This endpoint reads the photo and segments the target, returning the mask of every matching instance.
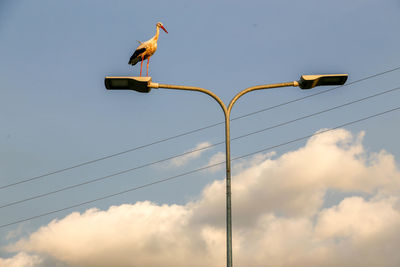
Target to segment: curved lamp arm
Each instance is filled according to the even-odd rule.
[[[292,82],[280,83],[274,84],[262,85],[250,87],[248,88],[243,90],[237,94],[236,95],[231,101],[228,106],[228,112],[230,115],[230,112],[233,106],[238,99],[245,94],[254,91],[259,90],[276,88],[281,87],[288,87],[292,86],[294,87],[299,86],[299,84],[296,80]]]
[[[300,85],[297,81],[292,81],[294,82],[290,82],[274,84],[262,85],[250,87],[239,92],[231,101],[227,108],[223,101],[215,94],[211,91],[200,87],[187,86],[175,85],[162,84],[150,82],[148,85],[149,88],[160,88],[167,89],[184,90],[201,92],[206,94],[210,96],[216,100],[219,104],[223,110],[226,117],[229,117],[232,108],[236,101],[243,95],[252,91],[259,90],[276,88],[281,87],[288,87],[292,86],[295,87]]]
[[[228,114],[227,111],[227,107],[219,97],[211,91],[200,87],[187,86],[175,85],[162,84],[150,82],[148,86],[148,87],[153,88],[173,89],[178,90],[195,91],[207,94],[217,101],[218,103],[221,107],[224,113],[224,114],[226,118]]]

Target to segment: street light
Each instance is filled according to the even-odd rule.
[[[157,88],[195,91],[207,94],[216,100],[223,110],[225,117],[225,133],[226,155],[226,209],[227,241],[227,267],[232,267],[232,229],[231,194],[231,171],[230,148],[230,116],[231,110],[234,104],[240,97],[249,92],[257,90],[291,86],[296,87],[298,86],[302,89],[310,89],[317,86],[342,85],[346,82],[348,75],[346,74],[332,74],[330,75],[305,75],[301,76],[300,80],[291,82],[254,86],[241,91],[233,98],[227,107],[218,96],[209,90],[198,87],[185,86],[161,84],[152,82],[150,77],[105,77],[105,85],[108,90],[132,90],[140,92],[150,92],[151,88]]]
[[[152,83],[151,77],[112,76],[105,76],[105,85],[108,90],[132,90],[143,93],[149,93],[151,90],[151,88],[165,88],[156,83]],[[302,89],[310,89],[318,86],[322,86],[343,85],[346,81],[349,75],[345,74],[331,74],[329,75],[302,75],[299,81],[297,81],[298,84],[293,86],[298,86]]]

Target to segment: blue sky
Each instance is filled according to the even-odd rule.
[[[108,75],[139,75],[140,65],[132,67],[126,63],[140,41],[145,41],[154,35],[156,22],[161,21],[170,34],[161,32],[156,53],[150,63],[150,74],[154,82],[204,87],[213,91],[226,103],[240,90],[255,85],[297,80],[302,74],[348,73],[350,82],[400,67],[399,4],[398,0],[305,1],[55,1],[2,0],[0,7],[0,186],[27,179],[96,159],[220,122],[224,119],[218,105],[206,96],[196,93],[154,89],[148,94],[125,91],[106,91],[103,78]],[[208,129],[78,168],[0,190],[1,205],[118,172],[185,152],[203,143],[213,144],[224,139],[223,125]],[[108,195],[205,166],[213,156],[224,151],[224,146],[220,145],[203,152],[180,165],[165,162],[60,193],[0,209],[0,225],[6,224]],[[224,178],[223,169],[210,172],[201,172],[19,224],[0,228],[0,245],[4,247],[28,236],[55,219],[61,219],[74,211],[83,212],[90,208],[106,210],[111,206],[148,201],[161,205],[185,205],[200,198],[206,186]],[[362,81],[232,122],[231,135],[235,137],[391,89],[399,87],[400,69]],[[232,157],[236,157],[362,118],[399,107],[399,89],[386,94],[232,142]],[[398,137],[400,114],[396,111],[343,128],[355,137],[361,132],[365,133],[362,144],[365,155],[357,155],[374,160],[370,154],[385,150],[398,166],[400,153]],[[316,93],[331,87],[303,91],[293,87],[251,93],[240,99],[233,109],[233,118]],[[325,194],[325,207],[336,205],[352,196],[362,196],[366,201],[373,197],[370,193],[353,189]],[[307,139],[274,149],[273,160],[307,146]],[[241,174],[254,159],[233,165],[233,174]],[[5,259],[14,257],[20,250],[0,250],[0,257]],[[34,251],[29,253],[58,260],[56,256]],[[329,185],[327,192],[337,190]]]

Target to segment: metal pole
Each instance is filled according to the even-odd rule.
[[[230,142],[230,114],[233,106],[236,101],[242,96],[247,93],[255,90],[268,89],[280,87],[297,86],[299,85],[297,81],[292,82],[266,85],[250,87],[240,92],[233,98],[229,104],[228,109],[219,97],[209,90],[198,87],[183,86],[175,85],[160,84],[151,82],[148,87],[155,88],[160,88],[182,90],[196,91],[204,93],[209,95],[217,101],[221,107],[224,113],[225,121],[225,133],[226,155],[226,223],[227,257],[227,267],[233,267],[232,240],[232,223],[231,184],[231,175]]]
[[[233,267],[232,240],[232,220],[231,189],[231,176],[230,141],[230,110],[227,111],[225,118],[225,133],[226,155],[226,224],[227,228],[226,233],[227,237],[227,267]]]

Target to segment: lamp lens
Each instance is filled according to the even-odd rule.
[[[128,88],[129,84],[129,80],[125,79],[112,79],[111,82],[111,87],[114,88]]]

